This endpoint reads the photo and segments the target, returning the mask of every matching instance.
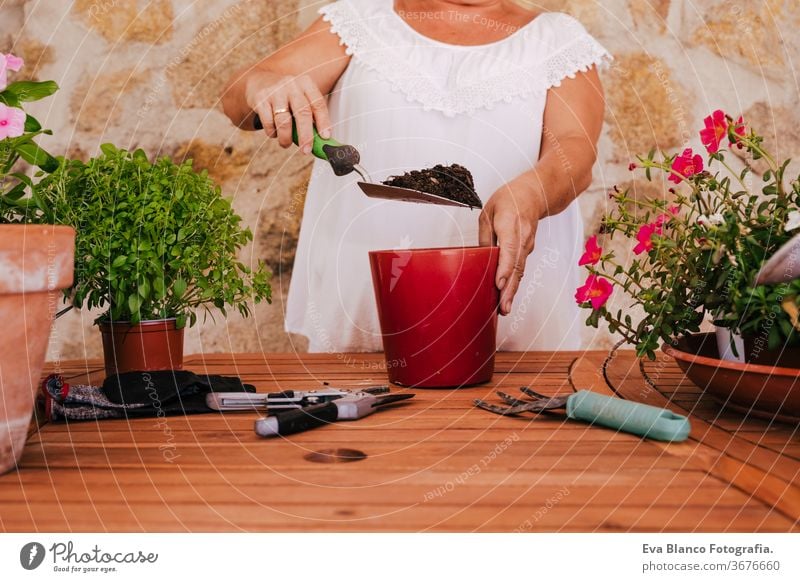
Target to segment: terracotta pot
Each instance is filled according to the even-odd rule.
[[[704,389],[724,406],[758,416],[793,422],[800,418],[800,368],[737,362],[720,359],[715,334],[698,334],[681,339],[676,346],[664,346],[665,353],[674,358],[690,379],[699,387]]]
[[[99,326],[102,336],[106,376],[133,371],[182,370],[183,359],[184,328],[177,328],[175,318],[159,320],[146,321],[133,325],[128,322],[101,322]]]
[[[26,441],[33,410],[34,399],[44,362],[54,314],[59,301],[60,290],[69,287],[73,281],[74,247],[75,232],[69,227],[43,225],[0,225],[0,321],[4,327],[0,338],[0,474],[16,467]]]
[[[446,387],[471,385],[489,381],[493,375],[499,298],[495,280],[499,251],[498,247],[460,247],[452,248],[374,251],[369,254],[389,380],[400,385],[419,387]]]

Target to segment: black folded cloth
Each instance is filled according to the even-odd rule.
[[[102,387],[78,385],[71,385],[67,394],[59,400],[51,399],[49,415],[52,420],[93,420],[105,418],[133,418],[217,412],[206,405],[205,396],[211,392],[255,392],[255,386],[244,384],[239,378],[211,375],[201,375],[181,370],[147,372],[129,372],[108,377],[104,381]]]
[[[240,378],[211,375],[199,375],[189,371],[179,370],[146,372],[127,372],[106,378],[102,387],[103,392],[108,400],[118,405],[147,404],[144,408],[129,409],[128,414],[147,416],[149,412],[161,410],[165,414],[192,414],[212,411],[206,405],[206,394],[213,392],[255,392],[255,388],[242,382]]]

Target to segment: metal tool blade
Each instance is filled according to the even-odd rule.
[[[380,199],[431,204],[469,208],[473,208],[470,205],[443,197],[411,189],[388,186],[383,184],[369,183],[360,181],[358,184],[361,189],[368,197]]]
[[[554,409],[565,408],[568,400],[570,396],[563,396],[559,397],[555,396],[549,396],[541,394],[527,387],[520,387],[520,391],[529,396],[536,399],[537,406],[536,410],[545,411]]]
[[[762,267],[757,276],[755,281],[755,285],[784,283],[800,278],[800,234],[798,234],[777,251]]]
[[[380,407],[398,402],[412,398],[416,395],[414,394],[405,393],[403,394],[390,394],[383,396],[378,396],[378,401],[371,406],[375,407]]]
[[[503,406],[495,405],[479,399],[476,399],[472,402],[478,407],[496,414],[506,416],[515,416],[527,412],[531,412],[531,403],[515,406]]]
[[[213,392],[206,395],[206,405],[213,410],[224,411],[236,411],[263,410],[267,408],[268,394],[264,393],[217,393]]]
[[[359,174],[363,182],[372,183],[373,181],[371,177],[365,168],[359,164],[354,164],[352,170]]]
[[[520,391],[527,395],[537,399],[548,400],[553,397],[538,393],[526,386],[520,387]]]
[[[521,400],[501,391],[497,391],[496,393],[504,402],[510,406],[517,406],[530,404],[531,400]]]

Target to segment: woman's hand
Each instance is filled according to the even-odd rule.
[[[297,124],[298,144],[304,153],[310,153],[313,142],[313,128],[315,124],[319,133],[324,138],[330,137],[330,119],[326,100],[312,78],[307,75],[287,76],[264,70],[255,70],[248,75],[245,86],[244,97],[247,106],[259,116],[265,132],[271,138],[277,138],[280,145],[287,149],[292,143],[292,120]]]
[[[524,175],[502,186],[494,193],[485,206],[479,219],[479,241],[482,246],[498,245],[500,250],[496,281],[496,285],[501,292],[500,303],[500,313],[507,316],[511,311],[513,300],[523,276],[527,258],[533,249],[539,220],[542,216],[543,197],[539,192],[530,176]]]
[[[596,144],[602,128],[604,107],[603,90],[595,67],[587,72],[563,81],[560,86],[549,90],[545,113],[542,145],[539,158],[534,168],[522,174],[496,191],[486,205],[480,217],[480,244],[486,246],[498,243],[500,251],[496,285],[501,291],[500,312],[505,315],[509,314],[523,275],[527,258],[533,249],[539,219],[563,212],[592,182],[592,167],[596,159]]]
[[[314,123],[323,138],[330,137],[330,120],[325,95],[330,93],[347,67],[350,59],[345,47],[339,43],[339,37],[331,32],[330,24],[320,17],[296,39],[258,62],[234,74],[223,92],[222,99],[223,110],[235,125],[244,130],[254,130],[254,113],[258,114],[267,135],[277,138],[281,146],[288,147],[292,144],[292,118],[296,122],[300,147],[307,153],[311,151]]]

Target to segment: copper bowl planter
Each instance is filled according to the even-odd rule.
[[[675,359],[680,367],[697,386],[704,389],[724,406],[748,414],[788,422],[800,422],[800,367],[787,367],[783,358],[780,366],[736,362],[719,359],[715,333],[693,335],[680,340],[677,346],[664,346],[664,352]]]

